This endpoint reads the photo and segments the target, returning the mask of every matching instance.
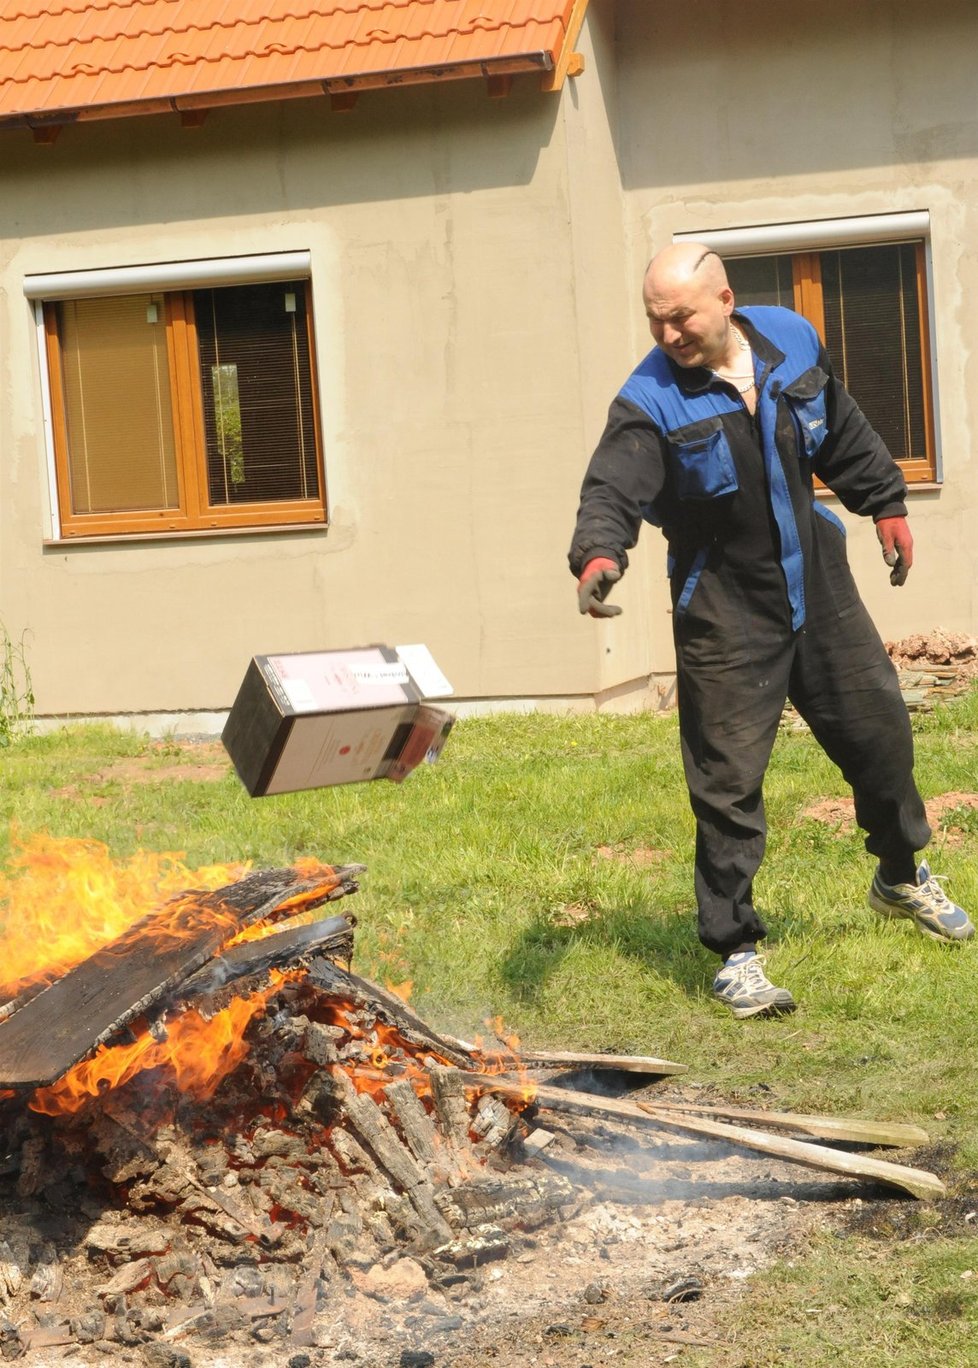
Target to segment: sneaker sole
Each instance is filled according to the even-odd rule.
[[[774,1017],[790,1014],[796,1010],[797,1004],[793,1001],[789,1003],[771,1003],[748,1007],[734,1007],[729,1004],[724,1004],[736,1019],[745,1019],[762,1015]]]
[[[909,920],[920,933],[932,939],[947,943],[964,943],[972,939],[975,933],[973,927],[965,934],[958,936],[931,928],[917,918],[912,912],[893,905],[878,898],[870,891],[867,901],[871,909],[882,918],[889,920]]]

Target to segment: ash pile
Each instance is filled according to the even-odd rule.
[[[247,1356],[265,1344],[278,1364],[310,1362],[303,1347],[337,1346],[348,1314],[407,1285],[447,1332],[456,1324],[451,1311],[483,1264],[511,1253],[531,1231],[573,1213],[579,1200],[567,1178],[525,1161],[528,1126],[519,1089],[502,1098],[472,1085],[472,1075],[502,1068],[499,1058],[437,1034],[393,993],[350,972],[354,917],[319,914],[356,891],[362,866],[320,867],[256,873],[213,891],[183,893],[58,974],[5,983],[0,1011],[0,1357],[42,1364],[125,1352],[131,1361],[163,1365],[203,1362],[206,1351]]]
[[[0,1359],[36,1365],[101,1363],[106,1356],[156,1368],[298,1368],[343,1360],[393,1363],[388,1346],[430,1341],[471,1327],[493,1276],[533,1258],[548,1233],[564,1236],[608,1177],[603,1154],[620,1129],[703,1139],[930,1200],[947,1195],[939,1176],[839,1147],[840,1142],[901,1148],[925,1146],[930,1137],[915,1126],[706,1104],[699,1095],[623,1097],[566,1085],[583,1070],[653,1079],[686,1073],[685,1064],[653,1057],[528,1050],[513,1039],[492,1050],[437,1033],[396,994],[350,971],[356,917],[334,907],[357,891],[363,868],[306,862],[220,882],[225,870],[211,869],[206,886],[182,890],[142,852],[122,874],[95,843],[46,841],[12,860],[16,878],[0,872]],[[573,1118],[573,1128],[535,1125],[540,1111]],[[431,1354],[407,1347],[399,1363],[431,1363]],[[162,902],[147,895],[149,884],[169,892]],[[556,1087],[530,1077],[557,1071]]]

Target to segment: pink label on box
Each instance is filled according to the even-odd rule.
[[[409,673],[403,663],[387,661],[380,650],[369,648],[355,651],[294,654],[267,657],[267,665],[275,674],[293,710],[302,713],[377,706],[401,703],[412,698]]]

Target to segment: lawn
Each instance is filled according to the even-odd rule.
[[[974,1009],[977,944],[951,948],[874,917],[864,903],[873,865],[845,811],[842,779],[806,734],[786,731],[778,741],[765,789],[771,836],[755,893],[770,925],[768,970],[801,1004],[793,1018],[736,1022],[709,995],[715,961],[696,940],[692,896],[693,828],[681,775],[675,718],[664,715],[564,717],[505,715],[459,722],[441,759],[397,785],[385,782],[250,800],[221,753],[92,726],[16,740],[0,753],[0,869],[19,877],[11,858],[36,833],[102,842],[117,862],[143,851],[178,852],[191,869],[216,863],[284,864],[301,855],[368,866],[353,907],[359,918],[354,968],[378,980],[413,983],[413,1005],[434,1024],[472,1039],[497,1018],[530,1045],[655,1054],[687,1063],[692,1077],[736,1100],[782,1107],[917,1122],[929,1129],[952,1195],[945,1207],[914,1203],[901,1229],[828,1235],[803,1257],[756,1280],[735,1314],[747,1319],[730,1327],[742,1367],[821,1364],[839,1356],[850,1365],[978,1364],[978,1239],[965,1217],[977,1205],[978,1017]],[[978,916],[978,690],[915,718],[918,781],[926,799],[945,799],[929,857],[951,896]]]

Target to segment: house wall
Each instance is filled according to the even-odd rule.
[[[230,705],[252,654],[423,640],[463,698],[594,695],[604,670],[591,623],[580,618],[566,561],[586,443],[597,426],[593,398],[628,361],[627,328],[608,319],[628,306],[620,191],[610,129],[595,79],[571,120],[561,118],[561,100],[526,77],[506,99],[490,100],[481,81],[365,94],[349,115],[310,100],[214,112],[199,129],[183,129],[176,117],[134,118],[65,129],[54,146],[37,146],[26,133],[5,133],[0,210],[0,619],[13,638],[24,632],[39,714],[218,713]],[[49,494],[34,319],[22,283],[28,274],[298,249],[310,249],[330,522],[328,530],[46,546]],[[592,374],[581,346],[592,331],[620,339],[601,376]],[[602,203],[585,206],[590,165]],[[574,264],[586,256],[581,311]]]
[[[916,563],[905,587],[892,589],[871,525],[830,502],[847,523],[850,559],[862,593],[885,639],[936,628],[978,635],[978,321],[973,303],[978,297],[978,117],[973,56],[978,42],[978,14],[970,0],[943,0],[924,8],[908,0],[878,0],[864,5],[828,0],[816,10],[761,0],[745,9],[719,0],[689,0],[678,15],[675,7],[624,0],[617,6],[620,146],[631,276],[638,282],[649,257],[678,233],[918,210],[930,212],[942,484],[908,496]],[[648,350],[643,318],[635,309],[635,354]]]
[[[910,496],[919,560],[905,589],[890,589],[871,529],[849,517],[852,565],[884,636],[933,628],[978,632],[975,421],[975,206],[978,130],[970,66],[977,22],[966,0],[944,0],[921,13],[909,0],[878,0],[869,7],[828,0],[817,14],[758,0],[749,17],[720,0],[690,0],[680,11],[641,0],[592,0],[579,44],[587,69],[558,95],[542,95],[531,78],[518,78],[509,97],[491,101],[480,82],[366,93],[349,115],[310,100],[216,111],[196,130],[165,116],[67,127],[53,146],[36,146],[26,133],[3,132],[0,209],[0,621],[14,639],[25,633],[38,710],[45,715],[221,713],[231,702],[252,654],[424,640],[462,698],[626,707],[654,704],[673,666],[662,539],[648,528],[616,595],[624,615],[603,623],[579,617],[565,560],[581,476],[617,386],[650,345],[638,293],[647,258],[676,232],[923,208],[931,211],[943,486]],[[89,545],[45,545],[49,495],[34,318],[22,291],[25,274],[296,249],[311,251],[330,526],[326,530]]]

